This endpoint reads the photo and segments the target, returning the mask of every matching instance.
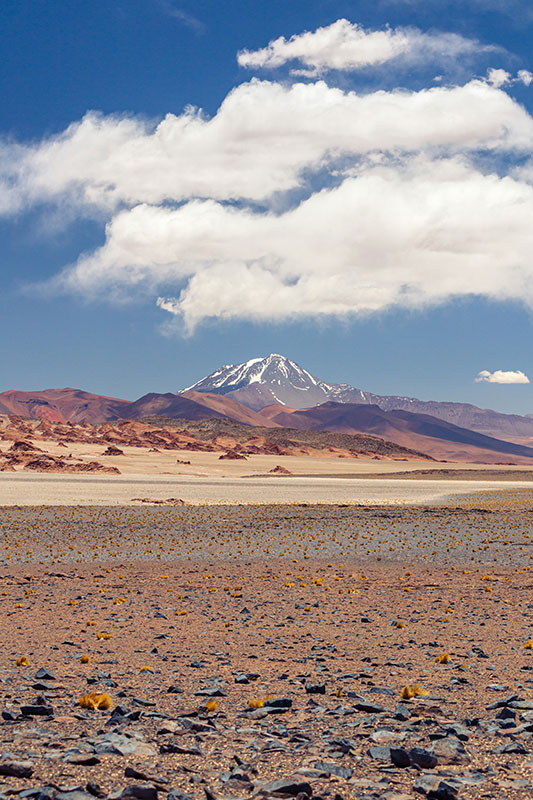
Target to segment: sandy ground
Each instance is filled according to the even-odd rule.
[[[103,457],[101,446],[71,443],[68,450],[77,458],[96,461],[120,469],[121,475],[63,475],[27,472],[0,473],[0,505],[129,505],[134,498],[179,498],[188,503],[284,503],[288,502],[377,504],[436,503],[458,495],[512,488],[530,489],[533,471],[521,467],[500,467],[497,473],[493,465],[440,464],[423,461],[398,461],[328,457],[250,456],[247,460],[221,461],[218,454],[183,451],[166,451],[151,453],[145,448],[123,447],[124,455]],[[289,477],[267,475],[279,464],[294,474]],[[42,448],[53,454],[65,454],[66,450],[46,441]],[[441,471],[454,474],[439,478]]]
[[[68,443],[68,450],[58,446],[56,442],[43,441],[37,444],[45,451],[57,456],[63,456],[70,453],[79,460],[98,461],[106,466],[118,468],[123,475],[175,475],[205,477],[236,477],[252,475],[265,475],[279,464],[295,475],[341,476],[407,472],[426,470],[460,470],[466,473],[473,471],[492,471],[501,469],[512,474],[528,472],[533,476],[533,465],[529,468],[523,465],[497,467],[493,464],[469,464],[450,462],[441,463],[424,460],[412,460],[377,459],[365,457],[351,458],[341,458],[324,453],[322,457],[306,456],[252,455],[243,460],[219,460],[220,452],[208,453],[176,450],[152,452],[145,448],[121,446],[124,456],[102,456],[105,448],[100,445],[77,443]]]

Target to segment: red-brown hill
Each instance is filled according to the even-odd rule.
[[[149,393],[129,404],[123,411],[122,418],[127,419],[139,419],[149,417],[159,417],[176,418],[190,420],[196,420],[214,418],[226,418],[225,414],[219,412],[184,396],[170,393]]]
[[[263,410],[259,413],[243,405],[230,397],[206,392],[197,392],[191,390],[180,395],[221,414],[229,418],[242,423],[261,427],[280,427],[271,418],[263,414]],[[278,406],[278,412],[283,409],[283,406]]]
[[[10,390],[0,393],[0,413],[35,419],[46,419],[53,422],[71,422],[80,423],[85,422],[94,423],[121,418],[125,409],[129,406],[130,401],[104,396],[97,395],[77,389],[68,388],[29,392],[14,390]]]
[[[342,433],[371,433],[403,446],[423,451],[435,458],[460,461],[481,461],[485,463],[499,463],[510,460],[524,462],[533,460],[533,448],[501,440],[460,427],[428,415],[396,410],[385,411],[375,405],[368,405],[328,402],[313,408],[289,413],[282,412],[273,418],[279,425],[306,430],[325,430]]]

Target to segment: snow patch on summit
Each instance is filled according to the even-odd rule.
[[[277,353],[272,353],[262,358],[254,358],[237,365],[228,365],[214,372],[183,391],[191,390],[224,394],[229,394],[243,404],[255,409],[259,409],[274,403],[295,408],[308,408],[332,400],[339,402],[362,402],[362,392],[345,384],[331,384],[321,381],[294,362]]]

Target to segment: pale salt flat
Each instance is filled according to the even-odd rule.
[[[157,499],[178,498],[192,504],[338,503],[359,504],[425,505],[450,501],[459,495],[514,489],[531,490],[531,482],[439,480],[409,479],[398,480],[388,479],[297,477],[194,477],[133,474],[123,475],[76,475],[36,474],[19,472],[0,474],[0,505],[95,505],[108,506],[133,504],[133,498],[148,497]]]

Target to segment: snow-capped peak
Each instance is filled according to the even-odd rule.
[[[232,391],[245,385],[258,384],[263,384],[267,385],[288,382],[294,384],[300,384],[303,389],[307,384],[316,386],[316,379],[292,361],[279,354],[272,353],[262,358],[254,358],[237,365],[230,365],[218,369],[210,375],[185,390],[222,392],[220,390]]]
[[[357,399],[352,396],[350,402],[360,402],[359,391],[345,385],[330,384],[319,380],[296,363],[280,354],[273,353],[261,358],[253,358],[240,364],[224,366],[183,391],[211,392],[221,394],[231,394],[240,402],[253,408],[260,408],[275,403],[297,408],[309,407],[331,400],[342,401],[340,395],[357,393]]]

